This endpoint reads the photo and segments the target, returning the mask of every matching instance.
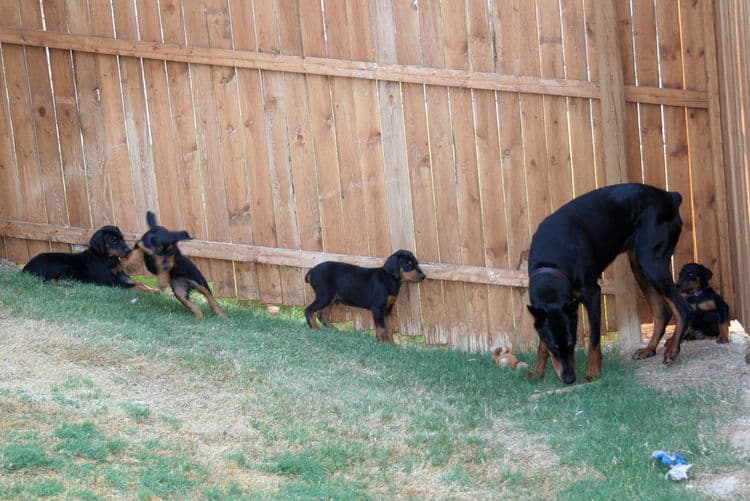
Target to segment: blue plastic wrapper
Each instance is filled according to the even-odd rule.
[[[688,464],[687,459],[683,456],[679,454],[673,452],[657,450],[652,453],[652,458],[658,459],[665,465],[671,467],[678,465],[684,465]]]

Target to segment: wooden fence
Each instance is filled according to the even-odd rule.
[[[682,192],[684,231],[674,259],[676,267],[696,259],[715,270],[715,283],[732,302],[733,286],[729,253],[712,1],[661,0],[602,1],[590,0],[89,0],[0,0],[0,229],[4,255],[20,263],[39,252],[85,242],[92,228],[115,223],[133,238],[145,230],[145,211],[155,210],[164,226],[188,230],[197,240],[185,246],[212,281],[219,296],[301,305],[310,296],[303,280],[305,268],[329,257],[374,266],[399,247],[414,250],[431,279],[404,288],[397,304],[399,331],[424,336],[427,343],[483,351],[503,342],[526,347],[536,340],[526,311],[524,253],[538,222],[577,194],[617,181],[640,181]],[[627,168],[614,175],[606,149],[620,139],[623,146],[620,161]],[[621,76],[620,94],[602,93],[599,74]],[[609,127],[609,106],[621,102],[620,128]],[[607,295],[607,325],[615,329],[613,296]],[[370,319],[358,312],[341,313],[366,327]],[[607,271],[604,289],[610,294],[618,289]],[[612,29],[598,29],[597,23],[611,23]]]

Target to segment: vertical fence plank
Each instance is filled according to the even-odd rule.
[[[289,149],[288,166],[288,207],[295,208],[284,225],[290,227],[291,234],[285,238],[283,246],[320,250],[320,219],[318,205],[317,177],[313,160],[313,146],[309,132],[310,124],[304,75],[283,74],[286,109],[287,144]],[[299,4],[297,0],[279,0],[279,34],[281,53],[298,56],[303,53],[299,14]],[[304,270],[285,268],[284,271],[289,274],[293,282],[293,288],[284,292],[284,298],[287,304],[305,304],[305,289],[303,283]]]
[[[429,143],[425,107],[425,94],[423,85],[402,83],[403,108],[408,158],[409,180],[411,188],[416,255],[423,261],[439,262],[438,235],[435,216],[436,208],[433,196]],[[399,64],[421,64],[423,59],[420,38],[418,5],[407,2],[395,2],[394,7],[394,17],[396,25],[396,53]],[[443,324],[443,310],[442,283],[431,280],[420,284],[420,294],[422,318],[423,322],[422,326],[426,342],[433,344],[445,344],[449,339],[437,327]]]
[[[477,157],[475,122],[473,111],[473,96],[470,89],[448,88],[451,124],[455,157],[454,173],[457,206],[458,263],[478,266],[485,266],[483,231]],[[474,284],[463,284],[463,293],[465,304],[464,319],[456,326],[460,331],[451,345],[466,351],[489,351],[487,340],[489,325],[488,287]],[[467,29],[467,6],[462,2],[442,1],[440,6],[444,28],[445,66],[454,69],[468,70],[470,45]]]
[[[664,138],[662,132],[662,126],[661,105],[638,104],[640,120],[637,128],[640,133],[641,161],[631,175],[630,180],[635,181],[642,181],[657,187],[666,188],[664,148]],[[638,69],[637,84],[659,87],[658,54],[655,11],[653,2],[645,0],[634,0],[635,46],[636,62]],[[630,135],[636,137],[635,124],[632,124]],[[628,67],[628,73],[633,71]]]
[[[624,181],[627,175],[625,143],[624,87],[619,42],[615,31],[616,15],[614,0],[603,0],[595,6],[595,14],[597,22],[597,38],[599,54],[599,77],[601,88],[602,134],[604,139],[606,178],[609,185]],[[641,332],[637,306],[637,285],[624,255],[620,255],[613,263],[613,271],[615,279],[619,341],[623,349],[630,350],[641,342]]]
[[[114,220],[112,204],[110,180],[107,174],[105,150],[109,146],[105,139],[104,114],[102,107],[101,91],[98,80],[97,57],[92,53],[73,52],[73,63],[82,141],[92,227],[97,228],[105,224],[111,224]],[[91,32],[88,6],[84,0],[69,0],[67,4],[67,31],[74,34],[87,34]]]
[[[126,210],[132,213],[134,226],[124,228],[136,232],[143,227],[146,211],[157,207],[157,186],[149,134],[146,92],[143,86],[144,78],[143,61],[137,58],[119,58],[119,65],[125,129],[132,182],[133,206]],[[116,37],[135,40],[138,38],[138,25],[134,0],[112,0]]]
[[[49,49],[50,70],[54,92],[55,113],[59,141],[68,217],[69,224],[76,227],[91,227],[91,217],[83,153],[81,142],[81,133],[73,68],[73,57],[70,51],[57,49]],[[65,32],[67,20],[65,0],[44,0],[44,12],[47,30]]]
[[[738,244],[737,232],[730,230],[730,220],[741,215],[742,210],[730,211],[728,192],[733,183],[727,184],[727,179],[731,174],[732,169],[724,165],[728,163],[724,154],[723,141],[733,141],[732,134],[728,130],[722,138],[722,123],[719,85],[728,77],[720,73],[718,64],[719,48],[716,38],[716,30],[718,25],[715,21],[719,8],[716,2],[704,1],[685,5],[683,17],[690,29],[702,22],[703,30],[698,29],[685,38],[683,43],[687,53],[684,58],[688,61],[705,58],[705,73],[697,67],[691,67],[686,76],[686,86],[691,87],[704,88],[703,78],[709,99],[706,120],[710,146],[711,158],[705,162],[711,165],[715,187],[716,243],[718,244],[717,283],[720,287],[723,295],[732,299],[735,305],[741,304],[735,293],[740,285],[733,282],[732,276],[744,276],[732,267],[731,247]],[[749,52],[747,43],[740,41],[736,46],[741,65],[746,68]],[[750,8],[746,3],[739,7],[743,10],[736,19],[744,29],[745,42],[748,36],[747,23],[742,23],[748,16]],[[697,130],[700,135],[700,124],[694,129],[691,122],[693,117],[688,115],[688,127],[691,135]],[[700,235],[704,226],[696,214],[696,234]],[[745,70],[742,84],[747,87],[750,83],[750,77]],[[702,40],[696,40],[694,34],[703,32]],[[729,33],[720,32],[722,37],[731,38]],[[699,261],[705,250],[700,250],[701,254],[697,254]],[[744,104],[747,111],[747,98]],[[742,103],[738,103],[738,107],[742,108]],[[747,133],[743,137],[748,140]],[[691,148],[693,143],[689,137]],[[703,240],[702,236],[695,240]],[[700,119],[700,113],[695,115]],[[701,150],[707,152],[709,148]]]
[[[155,188],[158,198],[145,208],[158,214],[160,224],[170,228],[184,228],[180,198],[180,186],[183,182],[178,165],[184,163],[180,147],[182,143],[173,114],[176,110],[172,106],[170,100],[170,81],[167,69],[188,68],[185,63],[166,63],[161,61],[143,60],[143,77],[146,88],[146,101],[149,114],[148,118],[151,129],[151,151],[153,156]],[[158,5],[148,0],[139,0],[137,6],[140,38],[144,41],[162,42],[161,12]],[[146,230],[146,211],[137,214],[137,222],[138,234]],[[163,7],[179,10],[179,4],[162,2]]]
[[[529,222],[527,192],[527,181],[524,164],[524,150],[521,114],[521,95],[514,93],[501,92],[497,94],[498,117],[500,132],[501,161],[505,190],[505,199],[507,223],[507,236],[510,264],[511,268],[525,267],[524,255],[530,244],[532,230]],[[513,33],[519,30],[517,9],[515,3],[511,6],[497,2],[492,13],[493,27],[496,34],[497,54],[496,72],[510,74],[517,72],[513,61],[520,56],[519,40]],[[517,348],[528,348],[533,344],[537,337],[526,309],[528,302],[528,293],[526,289],[518,289],[514,291],[513,316],[517,334]],[[542,192],[547,193],[546,184],[535,188],[533,193]]]
[[[368,255],[386,258],[395,250],[391,246],[389,220],[387,216],[387,199],[385,191],[385,178],[383,164],[382,133],[379,119],[377,82],[373,81],[353,79],[352,84],[357,129],[356,134],[356,144],[358,148],[363,196],[362,202],[365,209],[365,223]],[[364,2],[345,2],[347,9],[347,29],[351,47],[350,58],[359,61],[373,61],[374,53],[371,30],[372,22],[368,5]],[[356,317],[360,326],[368,328],[375,328],[370,312],[363,312]],[[394,311],[393,318],[389,319],[390,324],[394,326],[398,325],[397,311]]]
[[[97,87],[94,92],[97,97],[102,122],[90,125],[104,129],[99,142],[92,146],[101,150],[102,174],[108,179],[111,208],[111,223],[127,228],[136,228],[133,187],[125,124],[118,60],[117,56],[97,55],[95,61],[97,76]],[[91,34],[98,36],[114,37],[113,19],[109,0],[90,0],[89,5],[89,14],[91,21]]]
[[[209,238],[221,241],[234,241],[233,237],[238,233],[242,236],[243,230],[233,225],[232,217],[239,204],[241,210],[244,188],[244,150],[242,142],[237,73],[235,67],[211,67],[211,78],[216,104],[216,117],[218,148],[218,165],[210,165],[206,176],[206,212]],[[233,48],[232,31],[228,0],[208,2],[206,8],[206,21],[209,46],[224,49]],[[227,297],[237,296],[233,263],[225,261],[215,261],[211,263],[217,294]]]
[[[689,199],[691,191],[690,182],[690,168],[688,156],[688,144],[685,108],[672,106],[663,106],[665,136],[665,151],[667,170],[666,185],[656,185],[681,192],[685,200]],[[661,1],[656,6],[656,24],[658,28],[659,52],[659,60],[662,85],[667,88],[683,88],[683,63],[679,8]],[[694,222],[691,203],[683,203],[679,209],[683,221],[682,232],[674,253],[674,274],[678,273],[682,265],[693,260]]]
[[[260,70],[238,69],[240,105],[242,110],[244,147],[247,157],[247,166],[250,226],[252,231],[252,243],[273,247],[277,246],[276,231],[276,222],[274,217],[269,158],[265,136],[262,88]],[[278,303],[282,301],[281,281],[278,267],[264,264],[256,264],[257,277],[253,276],[252,269],[241,270],[242,279],[238,278],[238,292],[241,297],[260,300],[265,303]],[[255,33],[255,20],[251,3],[243,0],[232,0],[230,5],[234,22],[240,22],[243,28],[233,30],[235,50],[258,51]]]
[[[292,191],[291,169],[289,155],[289,141],[287,135],[287,121],[288,107],[284,85],[284,74],[266,70],[262,75],[266,129],[272,186],[273,201],[278,245],[283,248],[297,248],[299,240],[297,225],[295,202]],[[278,2],[256,2],[255,11],[258,21],[256,26],[260,52],[276,53],[280,50],[279,27],[279,18],[288,14],[282,12]],[[303,302],[304,295],[301,285],[300,270],[284,267],[279,269],[281,281],[283,298],[295,304]]]
[[[686,127],[686,137],[683,145],[685,161],[689,163],[689,177],[686,181],[692,189],[693,205],[695,209],[693,220],[695,242],[690,242],[690,254],[684,253],[676,257],[675,263],[676,271],[689,260],[697,260],[714,271],[714,285],[719,286],[722,282],[720,245],[727,239],[722,239],[718,214],[726,209],[720,205],[721,197],[717,196],[717,182],[713,165],[712,142],[708,110],[685,109],[683,113]],[[706,38],[703,22],[703,2],[694,3],[680,2],[680,11],[681,55],[684,73],[682,82],[687,89],[707,90]]]
[[[510,268],[506,219],[505,184],[501,167],[501,154],[499,138],[496,93],[491,91],[473,90],[474,119],[476,126],[476,155],[479,195],[481,202],[481,221],[483,230],[484,264],[491,267]],[[470,0],[467,5],[470,69],[476,71],[495,72],[493,45],[494,34],[487,3],[481,0]],[[488,323],[486,338],[480,341],[483,350],[490,350],[501,345],[508,347],[512,343],[513,321],[512,307],[513,301],[512,289],[508,287],[487,286]],[[483,291],[479,286],[473,286],[476,291]]]
[[[20,192],[20,218],[34,222],[46,222],[46,210],[40,172],[39,158],[35,136],[34,117],[29,86],[29,75],[25,47],[15,45],[3,44],[3,60],[6,71],[5,78],[12,128]],[[21,27],[19,3],[6,1],[3,22],[12,27]],[[38,241],[27,241],[29,257],[50,250],[50,243]]]
[[[230,104],[222,115],[226,120],[222,125],[230,139],[224,138],[225,159],[228,155],[229,161],[225,163],[225,174],[230,238],[233,243],[253,244],[254,236],[252,222],[254,214],[250,183],[250,170],[255,167],[250,164],[252,158],[246,140],[246,122],[250,120],[245,104],[248,97],[243,94],[243,82],[248,70],[234,68],[231,81],[225,81],[227,85],[226,99]],[[252,7],[251,3],[230,1],[228,5],[229,25],[227,29],[231,30],[231,44],[236,49],[243,45],[246,36],[254,37]],[[259,299],[258,271],[255,263],[233,262],[237,298],[245,300]]]
[[[185,63],[167,62],[167,71],[169,86],[169,98],[171,105],[177,153],[176,174],[179,206],[168,212],[179,218],[180,223],[176,227],[188,231],[194,238],[206,238],[206,233],[202,195],[202,186],[200,176],[202,161],[196,113],[191,92],[191,66]],[[183,21],[190,15],[185,3],[179,0],[169,0],[159,3],[162,35],[165,43],[188,44],[187,29]],[[211,271],[209,261],[201,258],[192,260],[209,279]],[[160,210],[164,210],[164,204],[160,198]],[[167,227],[166,218],[159,222]],[[202,93],[207,92],[208,88],[201,88]]]
[[[615,11],[620,52],[623,68],[623,81],[625,85],[636,85],[636,63],[638,59],[638,50],[643,51],[644,47],[642,40],[651,41],[650,36],[644,38],[644,34],[648,34],[649,28],[640,29],[641,21],[638,16],[643,14],[636,4],[635,15],[631,15],[631,6],[629,2],[615,2]],[[641,156],[640,103],[626,103],[624,111],[627,130],[625,137],[625,143],[627,163],[627,174],[626,181],[635,182],[643,182],[642,161]],[[647,60],[646,65],[655,64],[651,61]],[[644,68],[648,75],[650,68]],[[650,13],[653,17],[653,5]]]
[[[190,65],[190,75],[192,99],[195,116],[198,153],[197,162],[200,190],[203,196],[203,210],[200,233],[210,240],[223,241],[229,238],[228,217],[226,202],[226,191],[220,135],[219,99],[216,89],[224,76],[223,71],[233,71],[227,68],[195,64]],[[207,0],[203,2],[193,1],[183,2],[185,26],[185,38],[188,45],[202,47],[210,47],[215,43],[226,48],[227,44],[226,33],[221,31],[226,18],[226,2],[221,0]],[[234,295],[234,283],[231,263],[217,260],[210,260],[204,268],[219,296]],[[224,36],[211,37],[212,30],[219,30]]]
[[[287,116],[292,175],[294,182],[294,193],[297,215],[300,249],[322,251],[322,241],[317,174],[308,95],[305,76],[296,74],[284,74],[284,81],[287,103]],[[281,48],[282,53],[297,56],[303,56],[303,42],[301,37],[300,0],[283,0],[280,6],[280,11],[286,14],[279,16]]]
[[[19,67],[14,65],[18,49],[3,43],[0,47],[0,213],[0,217],[19,220],[23,218],[23,203],[18,168],[14,146],[12,123],[13,118],[8,89],[8,80],[7,75],[9,68],[15,73]],[[2,252],[9,259],[18,263],[26,263],[29,258],[28,244],[25,240],[10,238],[5,237]],[[4,24],[14,19],[16,6],[6,2],[0,5],[0,24]],[[11,53],[5,54],[9,48]]]
[[[36,151],[39,161],[39,188],[43,193],[46,222],[59,225],[67,225],[68,221],[58,144],[52,88],[49,76],[47,54],[45,48],[25,47],[34,131],[36,142]],[[27,2],[20,2],[21,23],[23,28],[42,30],[42,14],[39,4]],[[58,243],[50,243],[53,251],[70,251],[70,245]]]
[[[336,131],[332,98],[331,78],[319,75],[307,75],[306,80],[310,110],[312,135],[318,179],[318,191],[323,251],[338,253],[346,253],[346,244],[344,219],[339,172],[339,161],[336,146]],[[306,56],[325,57],[327,53],[325,32],[326,26],[321,3],[301,1],[300,6],[300,14],[303,50]],[[341,320],[351,318],[347,309],[344,313],[339,308],[330,319]],[[312,291],[309,287],[306,291],[311,298]]]
[[[430,179],[425,176],[427,193],[432,195],[435,201],[435,213],[439,259],[441,263],[461,263],[460,238],[460,228],[458,218],[458,190],[448,88],[426,85],[426,107],[428,128]],[[430,0],[419,4],[420,35],[424,66],[442,68],[446,66],[444,51],[445,43],[445,33],[438,0]],[[443,293],[443,316],[441,323],[436,325],[451,346],[461,343],[462,333],[467,329],[465,321],[467,317],[464,284],[446,281],[442,283]]]
[[[387,212],[392,249],[405,249],[416,251],[413,209],[409,178],[408,159],[401,87],[398,82],[378,81],[377,85],[384,167]],[[395,64],[397,60],[396,55],[395,22],[392,2],[388,0],[375,0],[370,3],[371,15],[374,24],[373,33],[375,60],[379,63]],[[394,313],[398,320],[398,330],[402,333],[421,333],[420,286],[415,284],[403,284]],[[417,259],[423,259],[422,255],[417,255]]]
[[[335,128],[335,137],[338,156],[339,176],[343,212],[344,240],[347,253],[357,255],[370,255],[368,232],[372,230],[367,225],[367,208],[363,201],[365,191],[363,186],[362,159],[357,142],[358,127],[355,102],[364,96],[355,96],[354,88],[358,85],[348,78],[333,77],[330,82]],[[347,13],[347,2],[343,0],[325,0],[324,10],[327,40],[327,56],[338,59],[352,59],[352,46],[349,29],[351,28]],[[349,313],[357,325],[364,326],[367,322],[363,319],[361,310],[354,310]]]

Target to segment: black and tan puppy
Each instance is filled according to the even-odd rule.
[[[305,279],[312,287],[316,295],[315,300],[304,310],[308,325],[315,329],[319,328],[316,320],[324,310],[334,303],[338,303],[371,310],[376,327],[376,336],[379,341],[394,342],[392,331],[388,327],[386,321],[397,298],[401,285],[404,281],[419,282],[426,278],[412,252],[400,249],[388,258],[382,268],[367,268],[349,264],[328,261],[318,264],[306,274]]]
[[[178,247],[178,242],[193,239],[186,231],[170,231],[163,227],[158,225],[155,214],[149,211],[146,216],[149,229],[135,245],[134,254],[141,251],[144,263],[149,272],[157,276],[157,281],[161,290],[169,284],[176,298],[198,318],[203,320],[204,316],[200,308],[189,300],[189,295],[191,291],[195,290],[204,295],[215,314],[226,319],[225,314],[220,307],[211,292],[207,281],[192,261],[181,253]]]
[[[654,318],[654,333],[648,345],[634,354],[637,359],[653,356],[671,315],[676,317],[676,331],[665,347],[664,364],[672,363],[679,354],[680,343],[688,317],[689,307],[671,277],[670,261],[681,232],[682,223],[678,209],[682,199],[679,193],[666,191],[643,184],[621,184],[598,189],[575,198],[542,221],[532,239],[528,262],[530,310],[539,338],[536,366],[529,376],[542,376],[548,357],[561,380],[569,385],[576,379],[574,354],[576,341],[579,302],[584,305],[589,319],[590,330],[587,381],[600,377],[601,368],[600,326],[601,322],[601,290],[597,282],[605,268],[621,253],[627,253],[631,268],[650,305]]]
[[[703,265],[696,263],[688,263],[681,269],[677,283],[690,307],[690,312],[687,329],[685,335],[685,339],[701,339],[705,337],[715,337],[717,343],[729,343],[729,307],[718,292],[711,287],[709,282],[713,275],[712,271]]]
[[[94,233],[89,242],[89,248],[79,253],[42,253],[31,259],[24,267],[22,271],[42,277],[45,281],[74,280],[87,283],[124,288],[132,288],[146,292],[157,292],[153,289],[133,280],[123,271],[120,259],[128,255],[131,251],[118,227],[108,225],[102,227]]]

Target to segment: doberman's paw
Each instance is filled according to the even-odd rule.
[[[673,363],[676,359],[678,354],[674,354],[670,352],[665,352],[663,361],[663,365],[669,365]]]
[[[597,379],[599,379],[600,375],[599,373],[595,374],[586,374],[585,379],[585,381],[589,383]]]
[[[529,381],[532,381],[536,379],[540,379],[543,377],[544,373],[540,373],[534,370],[530,371],[525,375],[525,379]]]
[[[656,355],[656,350],[654,349],[645,348],[637,350],[633,353],[633,354],[632,358],[637,360],[649,358]]]

